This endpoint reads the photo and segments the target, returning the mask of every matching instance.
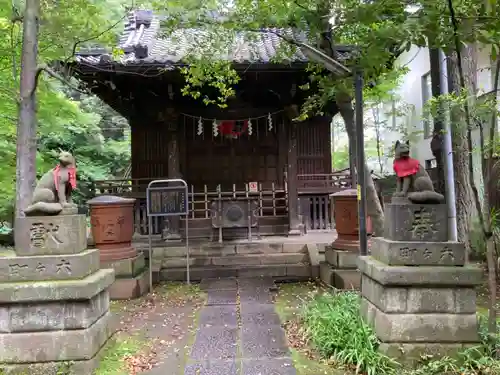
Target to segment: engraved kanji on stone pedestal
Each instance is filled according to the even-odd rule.
[[[97,365],[100,351],[111,336],[108,289],[114,280],[114,271],[110,269],[100,269],[99,250],[86,250],[86,222],[84,215],[29,217],[16,219],[16,235],[15,251],[3,253],[0,259],[0,340],[3,344],[0,348],[0,373],[58,374],[61,367],[68,368],[69,373],[77,375],[91,374]],[[23,236],[18,233],[30,233]]]
[[[381,342],[380,350],[390,356],[395,357],[403,362],[412,363],[419,361],[422,355],[448,356],[455,355],[464,348],[477,345],[479,341],[476,313],[476,294],[474,288],[482,282],[482,269],[465,264],[465,246],[457,242],[447,242],[447,218],[445,205],[388,204],[385,211],[386,217],[385,238],[373,238],[371,242],[371,256],[363,256],[358,258],[358,267],[362,276],[361,285],[361,315],[373,328]]]

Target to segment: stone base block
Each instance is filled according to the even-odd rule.
[[[465,263],[465,248],[464,244],[457,242],[410,242],[394,241],[384,238],[378,237],[371,240],[371,254],[373,258],[388,265],[395,266],[463,266]]]
[[[105,290],[114,282],[114,270],[110,269],[102,269],[85,278],[77,280],[64,280],[50,281],[2,283],[0,289],[0,303],[23,303],[48,302],[52,301],[57,302],[61,301],[88,300]]]
[[[59,215],[55,216],[30,216],[16,219],[15,228],[15,251],[18,256],[49,255],[76,254],[86,249],[87,245],[87,228],[85,215]]]
[[[138,298],[148,292],[149,284],[149,272],[147,269],[143,269],[142,273],[134,277],[128,278],[117,278],[114,282],[109,289],[110,298],[113,300],[121,300]]]
[[[333,286],[338,289],[352,289],[359,290],[361,282],[361,276],[358,270],[342,270],[338,269],[333,271]]]
[[[53,331],[85,329],[91,326],[109,310],[109,295],[107,289],[89,300],[51,302],[45,303],[28,303],[4,304],[0,305],[0,333],[13,333],[30,332]]]
[[[362,297],[360,312],[362,317],[367,323],[373,327],[375,333],[382,343],[398,343],[402,342],[411,343],[466,343],[475,344],[479,342],[478,331],[478,324],[475,312],[472,314],[388,314],[382,311],[366,299]]]
[[[357,269],[357,259],[359,255],[357,252],[344,251],[335,249],[331,247],[325,248],[325,260],[332,266],[336,268],[343,269]]]
[[[85,375],[94,374],[95,371],[99,366],[100,361],[106,352],[106,348],[115,343],[114,336],[112,336],[95,356],[88,360],[53,362],[31,363],[21,363],[4,365],[0,364],[0,374],[7,375],[25,375],[29,374],[38,375]]]
[[[116,278],[133,278],[143,272],[146,267],[145,257],[143,253],[139,253],[138,255],[132,258],[125,259],[109,262],[101,262],[101,268],[110,268],[114,269]]]
[[[338,289],[360,289],[360,284],[361,277],[358,270],[336,269],[331,266],[326,262],[320,263],[320,280],[326,284],[334,287]]]
[[[443,287],[447,286],[454,287],[460,286],[469,287],[481,285],[484,273],[481,268],[472,266],[457,267],[441,266],[421,266],[417,267],[403,266],[390,266],[376,260],[370,256],[360,256],[357,263],[360,271],[372,279],[383,285],[398,286],[420,286]]]
[[[334,269],[326,262],[321,262],[319,266],[319,268],[320,280],[324,283],[331,286],[333,285],[333,273]]]
[[[79,330],[67,330],[43,332],[15,333],[0,334],[0,364],[24,364],[46,362],[75,361],[89,360],[93,359],[113,333],[110,324],[111,314],[109,312],[87,329]]]
[[[434,358],[447,357],[456,358],[458,354],[468,349],[476,346],[476,344],[464,344],[442,343],[381,343],[379,347],[379,351],[387,356],[395,359],[401,364],[409,366],[414,366],[421,362],[423,356],[431,356]]]
[[[386,313],[421,313],[474,314],[476,311],[476,294],[474,288],[470,287],[444,287],[440,288],[424,287],[396,287],[384,286],[376,281],[363,274],[362,279],[361,295],[382,311]]]
[[[415,204],[397,204],[391,203],[385,205],[384,210],[385,214],[384,237],[391,240],[398,241],[417,241],[446,242],[448,239],[447,222],[447,208],[445,204],[427,204],[423,205]]]
[[[82,279],[96,272],[100,269],[99,260],[99,250],[86,250],[77,254],[55,255],[35,255],[27,257],[17,256],[14,254],[3,257],[0,257],[0,282],[16,282],[56,280]]]
[[[0,365],[0,373],[3,375],[57,375],[86,375],[93,374],[99,365],[99,358],[97,356],[89,360],[65,362],[52,362],[29,364],[20,364]]]

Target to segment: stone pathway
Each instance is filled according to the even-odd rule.
[[[207,292],[207,301],[201,310],[195,340],[190,352],[188,361],[184,371],[184,375],[296,375],[296,371],[293,365],[286,342],[285,333],[281,326],[280,320],[275,310],[271,290],[275,288],[273,280],[265,278],[254,278],[250,279],[219,279],[203,280],[199,286]]]

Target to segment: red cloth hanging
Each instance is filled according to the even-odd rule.
[[[399,177],[405,177],[413,175],[417,173],[419,169],[420,164],[418,160],[408,157],[396,159],[393,164],[393,168],[398,178]]]
[[[234,129],[236,122],[235,120],[224,120],[219,123],[218,128],[219,132],[223,135],[228,136],[238,137],[247,132],[248,128],[248,120],[244,120],[244,124],[241,130],[239,131],[235,131]]]
[[[67,167],[64,169],[67,169],[69,176],[69,182],[72,188],[72,189],[76,189],[76,168],[74,167]],[[59,174],[61,169],[61,165],[57,165],[54,169],[54,179],[56,190],[58,190],[59,184]]]

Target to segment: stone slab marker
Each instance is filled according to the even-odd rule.
[[[361,316],[372,326],[381,342],[380,351],[403,362],[410,363],[418,361],[424,353],[440,356],[452,356],[466,347],[477,345],[479,341],[476,314],[476,295],[474,287],[481,283],[482,270],[465,264],[465,245],[454,242],[446,242],[447,234],[446,205],[393,204],[387,204],[385,212],[386,218],[385,238],[372,238],[371,256],[358,257],[358,266],[362,275],[361,294]]]
[[[114,271],[110,269],[100,269],[99,251],[86,249],[86,220],[84,215],[34,216],[16,219],[16,252],[1,253],[0,262],[0,373],[5,374],[92,374],[98,363],[99,353],[112,334],[110,327],[109,296],[108,289],[114,280]]]

